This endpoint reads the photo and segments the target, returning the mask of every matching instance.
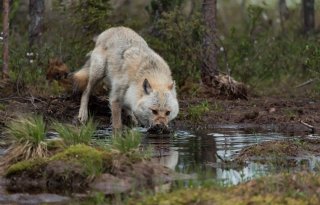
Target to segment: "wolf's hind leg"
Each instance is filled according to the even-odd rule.
[[[102,51],[101,53],[101,49],[96,49],[92,52],[91,59],[91,63],[89,71],[89,76],[88,83],[86,87],[86,88],[82,94],[80,107],[79,112],[78,119],[81,123],[85,123],[87,121],[88,117],[88,104],[90,95],[96,84],[97,84],[104,78],[106,62]]]

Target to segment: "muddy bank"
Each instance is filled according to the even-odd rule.
[[[318,111],[320,107],[320,100],[300,97],[294,98],[280,97],[269,97],[249,98],[248,101],[244,100],[223,100],[211,97],[203,98],[180,97],[180,113],[177,119],[172,122],[171,126],[175,129],[201,129],[215,129],[222,125],[231,125],[236,124],[241,125],[255,125],[248,131],[257,132],[281,132],[293,134],[297,133],[302,134],[313,132],[319,133],[320,123],[320,114]],[[4,126],[8,120],[25,114],[32,113],[43,114],[46,119],[57,119],[63,122],[74,122],[78,113],[80,98],[79,94],[74,95],[68,94],[64,96],[27,95],[19,96],[13,94],[9,95],[1,91],[0,98],[1,107],[0,112],[0,125]],[[110,114],[109,103],[106,96],[92,96],[89,105],[89,112],[99,121],[101,126],[106,127],[110,126]],[[315,126],[313,130],[302,124],[300,120],[310,125]]]
[[[86,190],[93,190],[102,192],[108,195],[118,193],[129,192],[133,190],[152,189],[156,186],[162,184],[175,180],[178,175],[171,170],[159,164],[151,163],[150,161],[132,157],[121,154],[99,150],[83,145],[75,145],[49,158],[37,158],[19,162],[9,167],[5,175],[7,182],[6,186],[8,191],[13,192],[44,193],[43,192],[66,194],[67,193],[85,193]]]
[[[245,164],[248,162],[256,162],[264,164],[272,164],[278,167],[295,167],[301,165],[305,162],[307,158],[318,157],[320,156],[320,141],[318,138],[314,139],[304,138],[289,140],[285,140],[271,141],[260,143],[246,147],[240,151],[240,153],[234,158],[234,162],[241,164]]]
[[[291,98],[279,96],[275,96],[273,97],[265,97],[249,98],[248,101],[244,100],[222,100],[214,98],[203,98],[197,99],[185,98],[180,100],[180,104],[181,108],[179,118],[174,122],[176,122],[175,126],[179,128],[200,129],[215,129],[222,125],[234,124],[241,125],[251,125],[247,132],[278,132],[294,134],[303,134],[312,132],[312,130],[301,123],[300,120],[315,127],[315,132],[319,133],[320,123],[320,114],[318,111],[320,107],[320,103],[319,99],[313,99],[301,97]],[[198,117],[196,116],[198,111],[202,114]]]

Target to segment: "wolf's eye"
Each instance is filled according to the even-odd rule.
[[[152,108],[152,113],[155,115],[159,114],[158,113],[158,111],[157,110],[153,110]]]
[[[170,115],[170,111],[166,111],[165,115],[166,113],[166,116]]]

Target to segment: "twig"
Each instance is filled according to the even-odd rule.
[[[301,120],[299,120],[300,123],[310,129],[311,129],[311,132],[314,133],[315,133],[315,127]]]
[[[307,81],[295,87],[295,88],[299,88],[307,85],[313,82],[314,80],[315,79],[311,79]]]
[[[12,97],[0,98],[0,101],[6,101],[14,99],[20,99],[28,101],[28,99],[26,98],[13,96]]]
[[[216,151],[215,155],[216,153],[217,158],[221,160],[222,162],[226,162],[226,160],[225,160],[219,155],[218,154]]]

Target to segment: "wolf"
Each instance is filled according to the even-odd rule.
[[[108,88],[109,92],[109,99],[112,117],[112,126],[114,130],[121,130],[122,126],[121,111],[124,110],[132,119],[137,124],[139,123],[145,127],[162,126],[168,127],[168,123],[178,115],[179,109],[175,83],[172,78],[171,70],[165,60],[149,47],[145,40],[130,28],[122,27],[112,27],[103,32],[97,37],[94,49],[91,51],[90,56],[83,68],[73,74],[74,81],[80,86],[87,85],[82,94],[78,118],[80,122],[85,123],[88,118],[88,106],[89,96],[95,86],[99,81],[103,81]]]

